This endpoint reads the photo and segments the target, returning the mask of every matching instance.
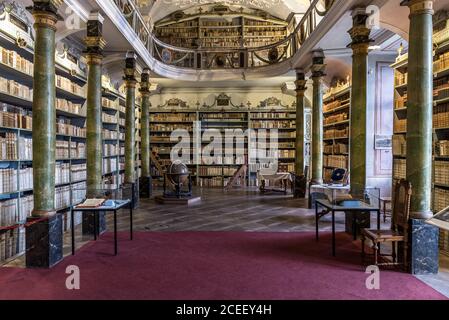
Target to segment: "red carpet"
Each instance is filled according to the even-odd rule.
[[[316,243],[312,233],[244,233],[184,232],[180,233],[136,233],[134,241],[128,241],[126,233],[120,234],[119,253],[117,257],[112,256],[113,245],[111,234],[106,234],[99,242],[89,244],[51,270],[0,269],[0,299],[184,299],[188,300],[233,299],[431,299],[445,299],[442,295],[410,275],[394,271],[381,271],[380,290],[367,290],[365,286],[366,275],[360,263],[359,250],[344,233],[338,235],[337,259],[330,256],[330,236],[322,236],[320,243]],[[81,290],[75,291],[67,290],[65,286],[66,277],[65,270],[68,265],[78,265],[81,273]]]

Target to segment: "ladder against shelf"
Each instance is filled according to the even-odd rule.
[[[348,169],[349,165],[349,145],[350,123],[350,114],[351,88],[349,79],[344,80],[339,80],[332,86],[328,90],[324,95],[323,100],[324,104],[323,109],[323,126],[324,130],[323,135],[323,178],[325,182],[330,182],[332,173],[337,168],[341,168]]]
[[[433,82],[434,92],[433,123],[434,132],[433,169],[433,188],[432,192],[433,202],[432,208],[435,213],[449,206],[449,120],[449,24],[449,20],[444,20],[434,26],[434,43],[436,47],[433,66],[434,78]],[[395,77],[394,88],[394,115],[393,156],[393,183],[402,178],[406,178],[406,167],[407,145],[406,141],[407,129],[407,100],[408,96],[407,92],[408,74],[408,55],[401,52],[393,65]],[[442,253],[449,255],[449,232],[445,231],[441,231],[440,236],[440,249]]]

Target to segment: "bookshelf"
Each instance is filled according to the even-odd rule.
[[[237,107],[232,105],[228,96],[222,94],[217,97],[214,105],[208,106],[197,104],[198,108],[192,110],[184,103],[178,99],[172,99],[157,108],[152,108],[150,112],[150,142],[152,151],[157,153],[165,167],[170,164],[170,151],[179,141],[170,141],[170,135],[174,129],[185,129],[192,135],[195,121],[201,121],[200,132],[204,133],[206,129],[214,129],[221,133],[224,139],[225,130],[238,130],[244,133],[249,129],[278,129],[279,145],[278,157],[280,164],[292,172],[294,171],[295,156],[296,120],[294,109],[288,109],[284,106],[280,107],[280,100],[272,99],[278,108],[263,107],[259,108],[246,108],[242,105]],[[226,186],[231,178],[241,165],[250,163],[247,180],[249,186],[257,186],[257,171],[262,167],[262,163],[256,159],[267,157],[267,149],[257,156],[255,152],[255,140],[244,137],[237,144],[237,139],[233,138],[233,156],[225,156],[225,140],[222,146],[222,155],[212,159],[212,163],[207,163],[203,161],[194,165],[192,157],[188,165],[194,182],[198,187],[213,188],[222,188]],[[161,186],[163,175],[152,162],[151,168],[152,180]],[[211,141],[202,135],[201,150],[209,145]],[[220,105],[217,101],[226,102],[227,109]],[[193,152],[193,145],[190,141],[188,146]],[[164,111],[164,107],[172,108]]]
[[[220,5],[218,6],[203,6],[194,13],[180,12],[158,21],[155,25],[156,36],[162,41],[170,45],[178,47],[195,49],[208,48],[248,48],[265,46],[282,40],[287,36],[288,22],[272,16],[267,13],[261,14],[260,10],[245,9],[245,10],[234,11],[229,7]]]
[[[267,157],[278,156],[279,166],[283,166],[289,172],[295,172],[295,159],[296,153],[295,149],[296,133],[296,111],[289,111],[270,109],[269,110],[257,111],[250,111],[250,128],[255,129],[278,129],[278,154],[271,154],[271,152],[268,148],[264,150],[258,147],[258,151],[262,154],[258,154],[254,151],[250,151],[251,164],[249,169],[250,179],[249,186],[257,186],[257,172],[265,167],[264,161],[259,161]],[[254,137],[251,137],[251,150],[255,150],[257,146],[255,144]],[[268,142],[271,136],[267,135],[267,140]]]
[[[339,81],[336,85],[329,88],[323,98],[323,159],[323,179],[326,183],[330,181],[332,172],[335,168],[343,168],[348,169],[349,163],[349,145],[350,123],[350,113],[351,87],[349,81]]]
[[[448,150],[449,142],[449,26],[449,20],[443,20],[434,22],[434,33],[433,40],[435,48],[434,53],[433,77],[434,95],[433,120],[434,141],[433,160],[433,187],[432,191],[433,203],[433,211],[437,212],[449,206],[449,154]],[[404,54],[400,51],[398,57],[393,65],[395,77],[394,90],[394,125],[393,148],[393,182],[406,177],[406,164],[407,146],[406,142],[407,128],[407,91],[408,69],[408,54]],[[442,253],[449,255],[449,232],[441,231],[440,236],[440,248]]]

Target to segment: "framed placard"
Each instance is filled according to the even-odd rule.
[[[392,136],[390,135],[375,135],[375,141],[374,146],[376,150],[392,150]]]

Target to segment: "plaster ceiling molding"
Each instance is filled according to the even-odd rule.
[[[202,5],[219,4],[249,8],[263,10],[268,12],[273,15],[286,20],[292,11],[297,13],[304,12],[308,8],[310,4],[308,0],[221,0],[217,1],[209,0],[164,0],[162,1],[158,1],[152,5],[147,14],[150,16],[152,21],[158,21],[175,12],[180,10],[184,10]]]

